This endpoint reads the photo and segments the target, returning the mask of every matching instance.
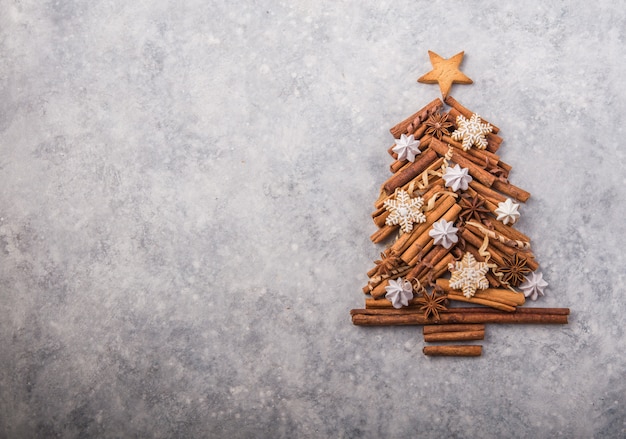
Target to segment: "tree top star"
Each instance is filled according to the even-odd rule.
[[[471,84],[473,81],[459,70],[460,65],[465,52],[461,52],[446,60],[432,51],[428,51],[433,70],[420,77],[417,82],[433,84],[438,83],[444,99],[447,97],[453,83]]]

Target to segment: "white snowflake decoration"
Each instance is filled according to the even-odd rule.
[[[404,306],[408,306],[409,302],[408,302],[413,296],[413,289],[411,283],[401,277],[396,280],[389,280],[388,286],[385,287],[386,293],[385,298],[391,301],[394,308],[398,309]]]
[[[473,179],[469,174],[469,170],[466,168],[461,168],[458,164],[453,167],[447,166],[445,174],[444,172],[443,178],[445,181],[445,186],[451,188],[455,192],[459,190],[467,190],[469,184]]]
[[[502,221],[506,225],[510,223],[513,224],[519,219],[520,215],[518,209],[520,205],[513,202],[510,198],[506,198],[505,202],[500,202],[497,209],[494,211],[497,215],[497,220]]]
[[[449,264],[449,271],[451,272],[450,287],[456,289],[461,289],[465,297],[469,298],[473,296],[477,289],[485,289],[489,287],[489,283],[485,276],[489,269],[486,263],[482,262],[477,262],[471,253],[466,252],[461,261]]]
[[[434,245],[440,245],[448,249],[453,245],[458,242],[458,238],[457,234],[458,228],[454,227],[453,223],[449,222],[444,219],[440,219],[442,220],[433,223],[433,228],[429,231],[429,235],[434,239]]]
[[[461,115],[457,116],[456,122],[459,128],[451,134],[452,139],[457,141],[462,140],[462,144],[463,150],[469,150],[474,145],[479,149],[485,149],[488,145],[485,135],[492,132],[493,128],[489,123],[482,123],[480,115],[473,114],[469,120]]]
[[[413,134],[407,136],[404,134],[402,134],[400,139],[395,139],[396,144],[392,149],[392,151],[398,154],[397,160],[406,160],[414,162],[416,155],[418,155],[422,152],[419,149],[420,142],[414,138]]]
[[[423,201],[422,197],[411,198],[407,192],[403,190],[398,190],[394,199],[386,200],[383,205],[386,210],[390,212],[385,223],[388,225],[400,225],[402,232],[407,233],[412,232],[414,223],[422,223],[426,221],[426,218],[422,211]]]
[[[533,272],[528,276],[524,276],[525,280],[519,287],[523,292],[525,297],[530,297],[531,300],[535,301],[539,295],[544,296],[544,290],[549,284],[544,280],[541,272]]]

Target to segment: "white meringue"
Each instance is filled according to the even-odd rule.
[[[469,170],[466,168],[461,168],[458,164],[453,167],[448,166],[445,173],[443,177],[446,187],[451,187],[453,191],[464,190],[468,190],[468,184],[472,181],[472,177],[469,174]]]
[[[541,272],[533,272],[528,276],[524,276],[525,280],[519,287],[523,292],[525,297],[530,297],[531,300],[535,301],[539,295],[544,296],[544,290],[549,284],[544,280]]]
[[[520,213],[518,212],[519,204],[515,203],[508,197],[505,202],[500,202],[497,209],[494,211],[497,215],[497,220],[502,221],[506,225],[510,224],[514,224],[520,217]]]
[[[408,306],[408,302],[413,296],[413,289],[411,283],[401,277],[396,280],[389,280],[389,284],[385,288],[386,292],[385,298],[391,301],[394,308],[398,309],[404,306]]]
[[[402,134],[400,139],[395,139],[396,144],[392,149],[392,151],[398,154],[397,160],[408,160],[414,163],[415,156],[420,154],[421,152],[419,149],[420,142],[414,138],[413,134],[407,136],[404,134]]]
[[[443,246],[444,248],[449,249],[453,245],[458,242],[458,236],[456,235],[458,228],[454,227],[453,223],[449,222],[444,219],[440,219],[442,220],[433,223],[432,229],[428,232],[430,237],[434,238],[434,244]]]

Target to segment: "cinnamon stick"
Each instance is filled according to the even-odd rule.
[[[431,279],[436,279],[438,278],[448,271],[449,264],[454,262],[454,258],[452,254],[448,253],[445,257],[440,260],[430,272],[432,274],[432,278],[428,279],[430,273],[427,273],[418,279],[421,284],[425,284],[430,283]]]
[[[443,324],[470,323],[532,324],[568,324],[569,310],[556,308],[540,310],[536,308],[519,308],[513,312],[505,312],[481,308],[454,308],[440,313],[437,322],[433,317],[425,318],[422,312],[408,312],[401,310],[373,309],[351,310],[353,324],[367,326]]]
[[[485,334],[484,330],[482,331],[471,331],[449,332],[445,332],[426,334],[424,336],[424,342],[459,341],[483,340]]]
[[[420,279],[427,275],[428,272],[442,260],[451,250],[441,246],[436,246],[438,247],[433,248],[423,257],[421,261],[418,262],[412,270],[407,273],[407,277],[410,278]]]
[[[530,198],[531,194],[524,190],[509,183],[507,183],[497,180],[490,186],[494,189],[501,192],[506,195],[510,196],[510,197],[522,202],[526,202]]]
[[[384,287],[388,285],[388,279],[395,279],[399,277],[403,277],[410,271],[411,267],[406,267],[399,270],[393,274],[389,276],[383,277],[380,276],[376,277],[371,277],[367,285],[362,288],[364,294],[370,294],[379,287],[379,285],[383,284],[382,288],[384,291]]]
[[[526,266],[532,271],[536,271],[539,265],[529,251],[520,249],[517,247],[506,245],[495,238],[490,237],[487,250],[491,255],[492,260],[500,267],[507,265],[504,260],[505,257],[510,258],[517,254],[518,254],[526,259]],[[462,237],[473,246],[480,248],[484,238],[483,232],[471,223],[466,223],[464,229],[461,233]]]
[[[412,180],[419,175],[425,170],[438,158],[437,153],[429,148],[417,157],[414,162],[394,175],[383,184],[383,190],[390,196],[395,190],[395,189],[404,185]]]
[[[444,100],[445,103],[456,110],[463,115],[467,119],[471,118],[473,112],[462,105],[451,96],[447,96]],[[492,131],[495,135],[500,131],[498,127],[490,123],[491,127],[492,125]],[[485,120],[481,116],[481,120],[486,123],[489,123]]]
[[[443,108],[443,102],[438,98],[437,98],[418,111],[390,129],[391,134],[397,139],[403,134],[413,133],[417,127],[432,114]]]
[[[421,253],[426,253],[430,248],[433,244],[433,238],[431,238],[429,234],[430,230],[430,226],[425,232],[418,236],[415,240],[412,245],[416,249],[420,249],[417,254],[410,260],[409,264],[416,263],[415,258]],[[459,213],[462,209],[460,205],[454,204],[441,216],[436,220],[432,223],[441,219],[445,219],[448,223],[449,222],[453,223],[457,218]]]
[[[392,302],[386,299],[366,299],[365,304],[367,309],[392,309],[393,307]],[[409,300],[409,305],[405,308],[410,308],[421,307],[421,305],[418,301],[419,297],[415,297]]]
[[[486,150],[493,153],[497,152],[503,140],[502,138],[492,133],[488,133],[486,136],[487,144]]]
[[[451,356],[472,357],[476,357],[482,354],[482,345],[433,345],[431,346],[424,346],[423,353],[428,356]]]
[[[492,225],[496,232],[497,232],[505,237],[510,239],[514,241],[522,241],[520,242],[530,243],[530,238],[518,230],[508,225],[503,224],[501,221],[492,221]]]
[[[491,186],[498,179],[493,175],[481,168],[473,162],[459,154],[458,150],[454,149],[451,155],[451,159],[460,166],[468,169],[471,176],[487,186]],[[432,149],[444,157],[448,151],[448,146],[436,138],[432,138],[430,145],[430,149]]]
[[[468,150],[464,150],[462,144],[454,140],[449,136],[444,135],[441,140],[445,143],[453,147],[465,158],[472,161],[480,166],[487,166],[485,165],[497,166],[499,162],[499,156],[487,150],[483,149],[471,148]]]
[[[467,297],[462,294],[458,294],[448,293],[446,296],[449,300],[482,305],[486,306],[503,311],[508,312],[512,312],[516,310],[515,306],[509,305],[502,302],[504,301],[496,302],[480,298],[475,296],[471,297]]]
[[[432,224],[438,220],[455,205],[455,198],[446,194],[436,201],[434,209],[426,213],[426,222],[417,225],[413,232],[412,239],[408,238],[398,245],[392,245],[395,251],[402,254],[401,258],[404,262],[408,263],[419,253],[420,249],[419,245],[415,245],[415,241],[422,235],[428,232],[432,226]]]
[[[443,157],[438,159],[434,162],[425,170],[419,175],[412,180],[421,182],[424,175],[431,171],[437,170],[442,167],[443,161]],[[375,208],[379,209],[383,208],[385,200],[389,199],[391,195],[387,194],[381,187],[381,189],[379,197],[374,204]],[[432,187],[438,181],[442,178],[431,175],[429,178],[429,187]],[[402,189],[408,191],[411,181],[402,186]]]
[[[523,293],[515,292],[507,289],[499,288],[490,288],[476,291],[474,298],[476,297],[496,302],[501,302],[511,304],[514,306],[522,306],[525,302],[525,298]],[[463,293],[459,290],[455,290],[450,287],[448,279],[437,279],[436,284],[440,289],[447,293],[454,292],[459,295]]]
[[[473,231],[467,226],[462,230],[461,235],[465,240],[474,246],[478,248],[482,247],[483,241],[483,237],[480,237],[473,233]],[[493,248],[489,248],[486,250],[490,253],[493,260],[497,265],[502,266],[504,262],[500,253]]]
[[[470,188],[474,189],[477,193],[481,194],[484,198],[490,201],[496,205],[500,202],[504,202],[507,197],[499,193],[475,180],[474,180],[469,183]]]
[[[423,325],[423,335],[429,334],[445,332],[452,332],[475,331],[485,331],[485,325],[483,324],[443,324],[439,325]]]

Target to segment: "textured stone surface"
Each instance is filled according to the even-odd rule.
[[[241,438],[622,437],[626,435],[624,300],[625,170],[625,11],[614,2],[482,2],[474,9],[465,2],[276,2],[174,1],[0,0],[0,437],[208,437]],[[533,238],[535,253],[551,286],[540,305],[573,308],[568,327],[488,326],[483,356],[477,359],[434,359],[423,357],[420,328],[361,328],[350,325],[349,308],[362,307],[365,273],[382,248],[369,243],[371,206],[388,171],[391,137],[386,130],[437,96],[439,88],[414,82],[429,69],[428,48],[446,57],[465,49],[464,72],[476,82],[470,86],[454,85],[451,95],[500,127],[504,139],[501,157],[513,166],[512,182],[534,194],[522,210],[519,228]]]

